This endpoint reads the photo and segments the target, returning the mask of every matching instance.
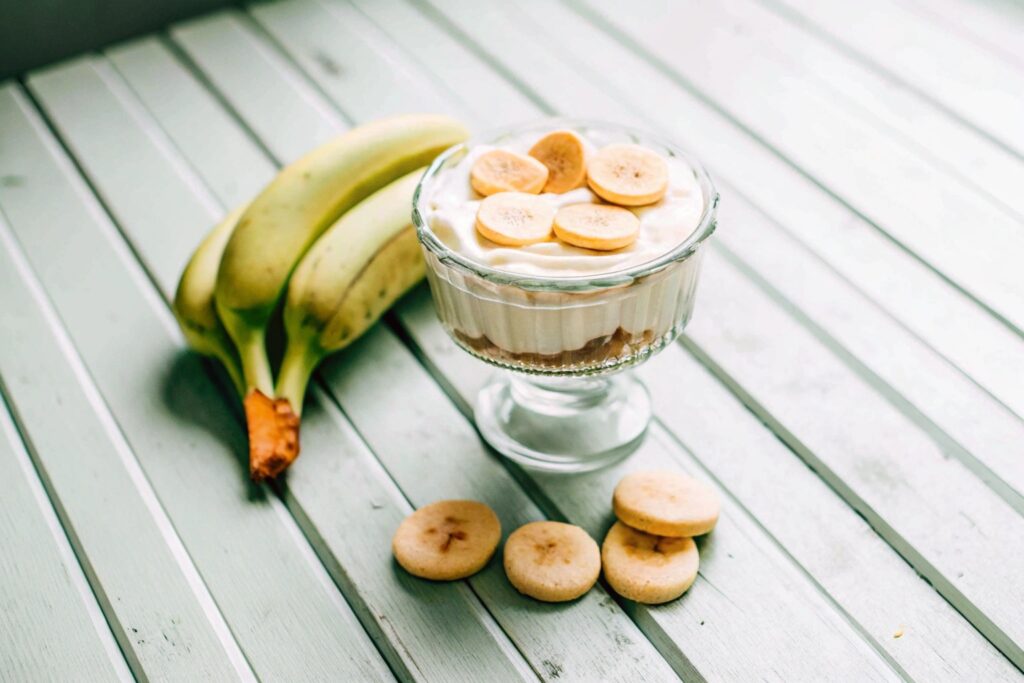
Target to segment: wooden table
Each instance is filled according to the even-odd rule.
[[[597,0],[497,3],[468,0],[286,0],[200,18],[0,85],[0,372],[5,409],[0,412],[0,680],[515,680],[1021,680],[1024,648],[1024,9],[1005,0],[732,0],[697,3]],[[180,270],[201,236],[227,210],[253,195],[280,167],[341,130],[376,117],[417,109],[452,113],[479,129],[561,112],[662,130],[707,162],[722,191],[720,226],[707,260],[696,317],[685,338],[639,371],[651,388],[658,416],[642,449],[621,467],[584,476],[539,475],[508,466],[481,443],[469,419],[471,402],[489,369],[455,348],[438,325],[425,287],[410,295],[360,343],[323,366],[308,402],[301,458],[277,486],[249,484],[240,414],[218,370],[187,351],[167,306]],[[435,499],[469,496],[494,506],[506,531],[543,517],[572,521],[600,539],[610,523],[610,491],[625,470],[676,467],[716,484],[724,501],[723,520],[700,544],[702,575],[684,598],[660,608],[631,604],[599,586],[574,604],[541,605],[512,590],[498,561],[464,583],[435,584],[408,577],[391,560],[389,538],[402,516]]]

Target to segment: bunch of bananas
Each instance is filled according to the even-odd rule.
[[[325,356],[352,343],[425,274],[423,260],[410,217],[413,192],[424,167],[442,151],[468,137],[465,127],[446,116],[408,115],[385,119],[350,130],[286,167],[252,202],[231,212],[200,244],[182,274],[174,304],[175,315],[191,347],[222,362],[243,400],[250,446],[250,474],[257,481],[282,473],[299,453],[298,427],[305,390],[314,368]],[[286,343],[275,385],[267,344],[269,328],[277,324],[280,299]]]

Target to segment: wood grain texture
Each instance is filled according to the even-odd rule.
[[[1015,255],[1024,251],[1024,237],[1015,218],[964,191],[960,183],[933,167],[914,150],[902,147],[847,110],[842,104],[811,90],[790,75],[778,59],[757,51],[756,42],[727,31],[715,32],[715,40],[702,40],[710,26],[689,20],[685,5],[641,0],[636,13],[615,12],[614,4],[599,0],[586,5],[599,8],[605,19],[643,45],[668,71],[693,88],[875,224],[880,229],[1019,329],[1024,331],[1024,281],[1018,275]],[[984,251],[976,248],[979,237],[989,246]],[[966,225],[979,226],[974,230],[964,230]],[[761,85],[772,84],[770,93]]]
[[[182,678],[253,679],[252,673],[159,503],[50,306],[14,242],[4,227],[0,285],[3,293],[5,327],[10,331],[0,352],[0,375],[9,401],[14,405],[33,458],[110,627],[137,678]],[[0,96],[0,119],[11,124],[7,129],[22,133],[11,107],[13,101],[4,94]],[[18,160],[18,149],[5,149],[0,162],[4,165]],[[0,206],[21,201],[9,191],[0,189]]]
[[[7,680],[68,680],[83,676],[96,681],[131,681],[131,675],[91,591],[14,425],[5,403],[0,400],[0,474],[4,482],[4,494],[0,499],[0,543],[4,544],[0,558],[0,614],[0,678]],[[0,253],[0,282],[6,292],[7,285],[17,280],[6,254]]]
[[[828,265],[872,299],[880,308],[1019,415],[1024,415],[1024,385],[1013,378],[1024,373],[1024,340],[915,258],[890,241],[862,217],[839,202],[716,111],[606,33],[558,3],[524,2],[517,4],[532,16],[531,30],[546,25],[567,39],[560,42],[579,75],[573,91],[605,90],[605,98],[595,103],[610,116],[621,115],[607,100],[635,98],[661,105],[637,110],[647,118],[641,123],[662,128],[709,164],[715,177],[726,180],[729,188],[750,200],[787,232],[796,237]],[[560,106],[571,106],[572,95],[553,85],[543,93]],[[542,12],[547,24],[537,23]]]
[[[614,483],[615,479],[608,478],[601,480],[600,485],[594,487],[593,491],[587,491],[587,496],[577,492],[570,496],[567,491],[561,491],[566,495],[555,497],[544,495],[549,500],[557,500],[560,508],[564,499],[566,505],[575,505],[590,506],[592,516],[588,523],[587,529],[598,538],[603,534],[604,529],[601,525],[607,525],[608,518],[607,501],[610,494],[610,488]],[[694,637],[700,636],[700,628],[696,627],[697,633],[687,633],[684,638],[680,632],[681,625],[670,620],[664,623],[653,625],[648,635],[654,633],[658,644],[666,649],[671,659],[681,673],[691,673],[695,670],[693,662],[687,661],[686,657],[696,657],[689,649],[685,654],[679,651],[679,646],[672,644],[673,640],[678,643],[681,639],[686,642],[692,642]],[[760,636],[755,636],[745,630],[734,634],[738,639],[747,641],[743,647],[750,647],[750,652],[763,650],[765,643],[759,641]],[[428,412],[432,415],[441,408],[438,400],[425,400],[418,398],[418,394],[414,402],[418,407],[416,413]],[[486,373],[485,369],[479,366],[472,369],[460,369],[458,375],[460,379],[472,377],[478,380]],[[802,612],[810,618],[815,619],[820,617],[829,619],[823,615],[830,613],[827,609],[818,617],[810,617],[816,611],[809,606],[801,609],[791,605],[784,609],[793,615]],[[716,583],[725,594],[730,596],[732,591],[741,593],[743,589],[739,586],[731,583],[726,577],[723,584]],[[701,666],[697,666],[697,670],[706,675],[710,672],[714,673],[716,665],[702,658],[699,660]],[[423,425],[433,425],[434,432],[438,429],[437,425],[448,423],[453,418],[449,417],[445,420],[438,418],[428,419],[424,416]],[[647,460],[648,465],[652,462],[671,462],[668,455],[657,451],[652,451],[651,460]],[[732,671],[743,670],[744,666],[750,667],[755,665],[752,659],[738,664],[734,664]],[[352,376],[353,370],[346,365],[346,371],[338,373],[337,378],[348,378]],[[840,645],[842,639],[839,635],[843,628],[838,626],[837,637],[837,654],[847,645]],[[384,382],[380,384],[382,391],[390,387],[396,386],[398,382]],[[720,598],[718,593],[708,593],[712,604],[716,604]],[[404,378],[404,382],[408,384],[410,380],[410,371],[403,371],[399,374]],[[380,366],[378,372],[383,372],[385,367],[389,368],[396,365],[396,360]],[[784,664],[780,662],[777,666],[797,667],[797,663],[787,660]],[[785,581],[785,570],[780,570],[781,574],[776,576],[776,580]],[[419,431],[414,435],[421,440],[425,438],[426,431]],[[392,404],[400,400],[397,389],[391,400]],[[575,490],[580,483],[578,478],[573,478],[573,487]],[[723,557],[734,551],[743,552],[735,548],[723,552]],[[378,342],[372,346],[376,352],[381,348],[382,344]],[[451,444],[454,440],[450,433],[444,441]],[[433,320],[433,312],[426,308],[428,319]],[[805,596],[800,600],[808,599],[812,604],[816,598]],[[390,434],[389,438],[392,442],[400,437]],[[566,515],[574,521],[578,521],[575,514]],[[771,629],[766,628],[755,629],[760,633]],[[319,77],[316,73],[310,76],[319,82]],[[636,465],[640,466],[645,460],[641,459],[636,461]],[[583,502],[591,499],[590,493],[595,493],[591,503]],[[724,667],[723,671],[730,671],[729,665],[720,665]],[[268,30],[273,34],[274,30],[273,26],[267,25]],[[364,435],[368,434],[368,428],[362,428]],[[601,493],[596,492],[600,490],[599,486],[607,489]],[[794,617],[794,622],[799,622],[801,617]],[[708,631],[703,631],[703,637],[708,637]],[[859,647],[864,647],[860,645],[854,645],[854,652]],[[760,556],[762,561],[769,561],[764,556]],[[766,666],[762,661],[755,666]],[[359,419],[353,417],[354,421],[359,425]],[[332,376],[331,384],[333,388],[335,381]],[[348,62],[349,69],[353,68],[352,63]],[[349,391],[354,393],[354,384]],[[855,636],[851,645],[859,638]],[[383,433],[383,427],[376,428]],[[571,499],[581,499],[577,503]],[[343,106],[344,102],[339,102],[339,106]],[[749,561],[758,561],[749,557]],[[369,414],[363,419],[369,419]],[[783,635],[782,637],[790,637],[790,635]],[[596,515],[599,510],[600,518]],[[721,588],[722,584],[728,588]],[[609,477],[616,476],[610,473]],[[694,601],[698,598],[689,598]],[[793,627],[799,629],[800,625]],[[345,403],[342,398],[343,408]],[[788,589],[791,591],[800,589]],[[436,331],[440,332],[439,326]],[[564,508],[560,511],[565,513]],[[451,377],[447,372],[445,375]],[[719,543],[730,543],[721,541]],[[428,390],[424,386],[424,391]],[[737,553],[732,553],[734,557]],[[577,509],[573,508],[574,513]],[[869,651],[864,650],[865,654]]]
[[[304,413],[303,445],[305,456],[289,474],[288,500],[298,522],[367,629],[401,678],[476,680],[493,669],[505,680],[520,680],[533,675],[472,594],[458,585],[415,581],[391,568],[388,539],[410,507],[380,473],[366,467],[372,457],[345,421],[313,404]],[[133,172],[137,178],[160,177],[164,170],[152,149],[159,141],[154,130],[164,130],[142,110],[127,119],[126,92],[115,98],[103,92],[119,93],[112,75],[101,83],[92,69],[77,69],[73,83],[92,91],[91,112],[104,114],[85,121],[68,121],[64,130],[97,189],[125,210],[115,214],[133,249],[151,273],[164,272],[177,249],[167,250],[166,236],[155,234],[148,212],[135,210],[131,198],[123,196],[139,190],[117,183],[123,158],[135,158]],[[145,183],[145,198],[164,207],[187,207],[196,200],[191,192],[203,182],[195,173],[177,185]],[[103,152],[94,144],[114,133],[107,125],[122,131],[121,143]],[[211,417],[210,430],[230,432],[238,428],[237,421],[222,423]],[[171,296],[177,277],[155,282],[164,296]],[[168,223],[184,223],[193,217],[184,211],[163,216]],[[57,96],[46,101],[51,108],[69,116]],[[306,543],[287,519],[293,545]],[[179,230],[177,240],[192,240],[187,231]],[[169,137],[166,155],[174,151],[176,140]],[[271,494],[266,500],[287,517]],[[340,520],[362,520],[359,525],[339,525]],[[344,656],[344,651],[334,647],[330,655]],[[296,628],[294,638],[305,638],[303,630]],[[249,186],[246,191],[254,194],[259,188]],[[215,119],[206,123],[215,131]],[[134,136],[124,130],[135,126]],[[287,591],[274,596],[284,600]],[[408,600],[411,593],[420,599]]]
[[[25,154],[14,161],[25,177],[22,203],[4,202],[4,211],[83,360],[244,653],[258,677],[283,677],[298,669],[312,676],[388,678],[388,669],[280,503],[263,488],[247,482],[244,436],[222,392],[206,377],[200,360],[181,352],[182,342],[172,317],[80,177],[22,98]],[[115,112],[95,109],[95,83],[76,78],[82,67],[69,66],[29,78],[33,88],[68,137],[89,144],[80,126],[110,125],[117,129],[91,141],[102,154],[116,162],[118,180],[143,178],[131,169],[146,154],[128,155],[115,153],[132,139],[133,128],[110,116]],[[140,200],[147,219],[157,224],[162,217]],[[162,234],[160,244],[173,260],[179,256]],[[139,195],[137,182],[127,182],[126,187]],[[182,182],[172,173],[167,182]]]
[[[835,1],[775,0],[801,15],[836,42],[844,45],[878,70],[897,80],[906,87],[919,91],[972,125],[1001,141],[1020,155],[1024,154],[1024,97],[1024,74],[1017,66],[1006,62],[968,42],[957,40],[956,34],[946,27],[918,20],[915,14],[894,3],[872,0],[855,6]]]
[[[498,561],[468,583],[541,676],[584,680],[593,679],[628,680],[639,673],[650,679],[670,678],[672,672],[626,616],[614,606],[606,606],[607,598],[599,591],[570,606],[539,605],[516,593],[506,581]],[[486,501],[497,510],[506,531],[543,516],[500,465],[478,448],[464,455],[455,450],[437,453],[434,463],[412,455],[409,448],[424,446],[416,430],[396,432],[394,428],[395,395],[408,396],[402,382],[380,371],[388,363],[373,359],[381,356],[371,354],[359,365],[348,366],[352,377],[358,377],[340,404],[406,496],[416,507],[446,497],[469,497]],[[303,489],[295,485],[296,473],[289,477],[289,491],[298,499],[310,496],[310,489],[323,488],[315,527],[330,526],[330,514],[337,517],[337,502],[328,503],[350,487],[349,477],[329,478],[332,483],[317,485],[314,480],[338,468],[331,462],[338,456],[332,451],[325,451],[318,467],[309,466],[309,481],[302,480]],[[267,116],[267,112],[239,101],[239,113],[244,117]],[[382,329],[372,338],[385,340],[369,344],[376,351],[379,344],[398,344]],[[380,551],[387,555],[387,547],[378,543],[370,558],[378,562]],[[574,646],[582,638],[593,644],[593,648],[583,651]],[[196,54],[199,67],[216,56]],[[220,154],[230,157],[235,152],[229,145],[219,148]],[[378,397],[374,387],[388,386],[389,395]],[[365,105],[387,110],[367,96]],[[285,142],[275,139],[266,146],[281,147]],[[273,122],[263,120],[262,127],[273,128]],[[272,73],[259,73],[259,77],[272,78]],[[404,577],[412,585],[424,583]],[[377,415],[372,422],[365,415]],[[230,64],[220,63],[222,70]]]

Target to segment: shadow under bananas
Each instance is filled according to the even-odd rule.
[[[228,375],[216,361],[204,358],[186,349],[180,349],[168,364],[162,387],[162,403],[175,418],[191,426],[198,427],[213,436],[234,458],[240,483],[244,483],[245,496],[251,501],[261,501],[267,499],[268,491],[266,487],[254,483],[249,479],[248,445],[242,408]]]

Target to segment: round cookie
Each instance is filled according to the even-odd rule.
[[[483,503],[467,500],[443,500],[420,508],[404,519],[393,536],[392,548],[395,559],[409,573],[422,578],[444,581],[464,578],[477,572],[485,566],[496,549],[501,537],[500,522],[492,509]]]
[[[699,554],[693,538],[672,538],[648,534],[629,527],[621,522],[616,522],[609,531],[602,545],[602,560],[606,582],[621,596],[645,604],[661,604],[678,598],[694,583],[699,567]]]
[[[660,536],[677,537],[689,537],[702,535],[713,529],[719,517],[720,505],[716,492],[708,485],[678,472],[665,470],[637,472],[624,477],[616,487],[613,496],[613,509],[619,520],[636,529]]]
[[[507,577],[514,587],[522,593],[539,600],[549,602],[559,602],[572,600],[586,593],[596,583],[601,567],[600,552],[596,543],[582,528],[573,525],[550,521],[540,521],[524,525],[510,535],[504,546],[504,565]]]

